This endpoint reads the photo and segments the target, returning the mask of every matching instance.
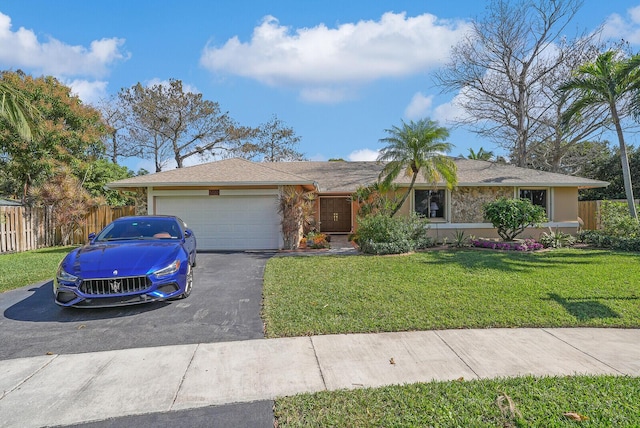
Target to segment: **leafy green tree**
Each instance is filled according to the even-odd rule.
[[[384,131],[389,135],[379,141],[387,145],[381,149],[377,161],[386,162],[380,176],[386,184],[390,184],[403,172],[412,179],[409,187],[392,214],[393,216],[401,208],[414,187],[418,174],[422,175],[427,181],[434,184],[441,180],[450,189],[457,184],[457,169],[453,160],[444,154],[451,151],[453,145],[444,141],[449,135],[449,131],[445,128],[439,126],[437,121],[422,119],[417,122],[411,121],[407,123],[403,121],[401,127],[395,126]]]
[[[91,163],[83,164],[82,168],[75,174],[79,177],[82,177],[82,185],[89,193],[93,198],[102,199],[110,206],[118,206],[135,205],[135,192],[120,192],[113,190],[108,190],[104,187],[107,183],[134,176],[133,172],[126,167],[118,165],[106,159],[99,159]]]
[[[552,141],[546,141],[534,145],[530,151],[528,167],[539,170],[578,176],[589,178],[596,178],[589,175],[589,171],[592,170],[594,165],[610,156],[610,152],[607,141],[582,141],[564,145],[559,153],[556,143]],[[560,153],[560,158],[556,155]]]
[[[638,219],[635,205],[628,156],[621,121],[626,117],[633,114],[633,107],[640,104],[640,54],[625,58],[620,51],[610,50],[599,55],[594,62],[587,63],[578,68],[573,78],[569,80],[560,88],[563,92],[574,93],[578,95],[575,101],[567,110],[564,115],[565,121],[568,122],[575,117],[581,115],[588,107],[603,105],[607,107],[618,138],[620,157],[626,198],[631,218]]]
[[[4,72],[2,78],[23,94],[26,98],[40,113],[42,118],[38,120],[38,131],[29,141],[10,128],[0,129],[0,156],[4,172],[10,179],[4,184],[11,184],[10,194],[20,195],[24,201],[31,186],[41,184],[54,174],[57,167],[65,165],[75,168],[102,155],[104,148],[101,140],[106,130],[99,112],[92,107],[82,103],[79,98],[71,93],[71,89],[52,77],[42,77],[36,78],[20,73]]]
[[[582,189],[579,194],[580,200],[598,200],[609,199],[611,200],[626,199],[620,156],[618,147],[611,148],[607,145],[603,152],[598,156],[592,156],[589,162],[585,164],[580,175],[584,177],[609,182],[608,187],[588,189]],[[629,144],[627,151],[632,182],[632,187],[636,188],[640,187],[640,149]]]
[[[546,221],[546,215],[543,207],[532,204],[528,199],[516,199],[503,197],[483,205],[484,216],[488,219],[497,230],[498,235],[505,241],[512,241],[529,226],[538,225]]]

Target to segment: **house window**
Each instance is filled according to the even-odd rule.
[[[439,218],[443,219],[445,217],[446,209],[446,205],[445,190],[421,190],[417,189],[414,191],[415,197],[415,202],[414,207],[416,213],[423,215],[429,218]]]
[[[533,205],[537,205],[542,207],[547,211],[547,189],[520,189],[520,198],[524,199],[528,199]]]

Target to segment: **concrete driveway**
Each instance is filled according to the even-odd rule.
[[[182,300],[116,308],[87,309],[61,308],[53,302],[51,281],[0,294],[0,360],[44,355],[48,353],[69,354],[134,348],[256,339],[264,337],[262,321],[260,317],[264,266],[272,254],[264,253],[198,253],[198,266],[194,270],[194,288],[190,297]]]

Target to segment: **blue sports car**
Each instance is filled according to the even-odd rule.
[[[188,297],[192,290],[193,278],[193,268],[196,263],[196,237],[179,218],[172,216],[132,216],[119,218],[108,225],[98,234],[89,234],[89,243],[72,251],[61,262],[55,276],[53,288],[56,303],[65,307],[102,307],[126,305],[162,300]]]

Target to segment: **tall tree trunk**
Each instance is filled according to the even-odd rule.
[[[392,213],[391,216],[392,217],[397,213],[404,204],[412,189],[417,178],[417,172],[413,174],[412,180],[409,187],[407,191]]]
[[[638,219],[633,193],[630,170],[626,146],[617,110],[615,104],[611,104],[611,109],[612,117],[616,130],[619,142],[623,178],[626,196],[631,217],[635,219]]]

